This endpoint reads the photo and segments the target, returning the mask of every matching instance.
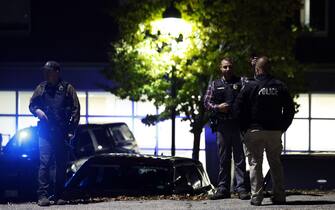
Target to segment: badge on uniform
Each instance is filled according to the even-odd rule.
[[[61,84],[59,87],[59,91],[63,91],[64,89],[64,88]]]
[[[216,89],[221,90],[225,89],[225,87],[219,87]]]
[[[234,90],[237,90],[238,89],[238,85],[236,84],[234,84],[233,87]]]

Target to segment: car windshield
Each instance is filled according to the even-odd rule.
[[[129,129],[126,125],[119,125],[121,126],[116,126],[110,127],[110,130],[113,136],[116,140],[117,141],[134,141],[135,139],[133,135]]]

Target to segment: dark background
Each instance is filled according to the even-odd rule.
[[[18,65],[27,65],[27,71],[23,66],[19,66],[19,73],[26,72],[34,72],[22,78],[28,77],[35,78],[40,72],[32,71],[48,60],[56,60],[64,64],[74,64],[79,68],[93,65],[98,62],[99,66],[107,65],[110,42],[118,38],[118,26],[109,13],[109,9],[118,5],[118,0],[93,0],[89,1],[69,0],[10,0],[0,2],[0,70],[3,74],[3,79],[0,88],[12,89],[13,75],[17,74],[10,67],[14,68]],[[308,91],[335,92],[335,54],[335,1],[329,0],[310,0],[311,8],[311,16],[310,21],[311,25],[317,31],[302,34],[297,40],[295,50],[296,57],[302,64],[308,64],[305,76]],[[20,82],[16,77],[17,83],[27,83],[26,85],[13,85],[18,88],[32,86],[25,81]],[[96,75],[89,74],[87,80],[98,76],[98,72],[90,68]],[[297,14],[297,19],[301,18]]]
[[[108,8],[116,5],[117,1],[95,0],[89,1],[67,0],[12,0],[8,1],[0,1],[0,61],[7,62],[39,62],[47,60],[58,60],[64,62],[107,62],[107,52],[111,41],[117,37],[117,26],[109,14]]]

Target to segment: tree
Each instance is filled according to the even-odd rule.
[[[112,9],[111,13],[118,22],[120,34],[119,39],[111,44],[112,48],[109,54],[110,64],[103,72],[106,77],[115,82],[117,86],[106,88],[111,92],[120,97],[135,100],[152,101],[157,107],[163,106],[165,110],[157,115],[148,115],[143,121],[149,125],[169,118],[174,107],[177,114],[185,115],[185,120],[189,120],[194,136],[193,158],[198,160],[199,154],[200,136],[204,127],[208,120],[208,115],[203,105],[204,96],[210,80],[219,76],[218,65],[221,58],[225,56],[234,58],[236,72],[241,75],[251,75],[248,59],[253,50],[271,57],[274,74],[288,83],[293,95],[301,90],[301,68],[295,59],[293,49],[296,38],[300,31],[299,25],[295,23],[295,15],[300,7],[300,0],[284,0],[280,1],[272,0],[181,0],[177,1],[163,0],[148,0],[144,1],[128,0],[122,2],[116,9]],[[159,27],[156,22],[162,19],[162,12],[172,4],[182,13],[182,17],[189,25],[185,25],[181,28],[190,27],[186,32],[179,32],[175,34],[164,31],[165,27]],[[171,82],[174,82],[175,93],[171,95]]]

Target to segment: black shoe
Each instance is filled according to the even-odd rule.
[[[231,198],[231,197],[230,193],[226,192],[217,191],[215,194],[209,196],[209,199],[212,200],[224,199]]]
[[[285,205],[286,204],[286,200],[285,199],[283,200],[279,200],[274,197],[271,197],[270,199],[272,203],[272,204],[277,205]]]
[[[247,192],[239,192],[238,195],[239,199],[244,200],[249,200],[251,197],[249,193]]]
[[[39,198],[38,202],[38,206],[49,206],[50,204],[50,200],[46,197],[43,197]]]
[[[67,201],[62,199],[57,199],[55,202],[56,205],[63,205],[67,204]]]
[[[257,201],[251,200],[250,203],[251,205],[256,206],[261,206],[262,201],[261,203],[261,201]]]

